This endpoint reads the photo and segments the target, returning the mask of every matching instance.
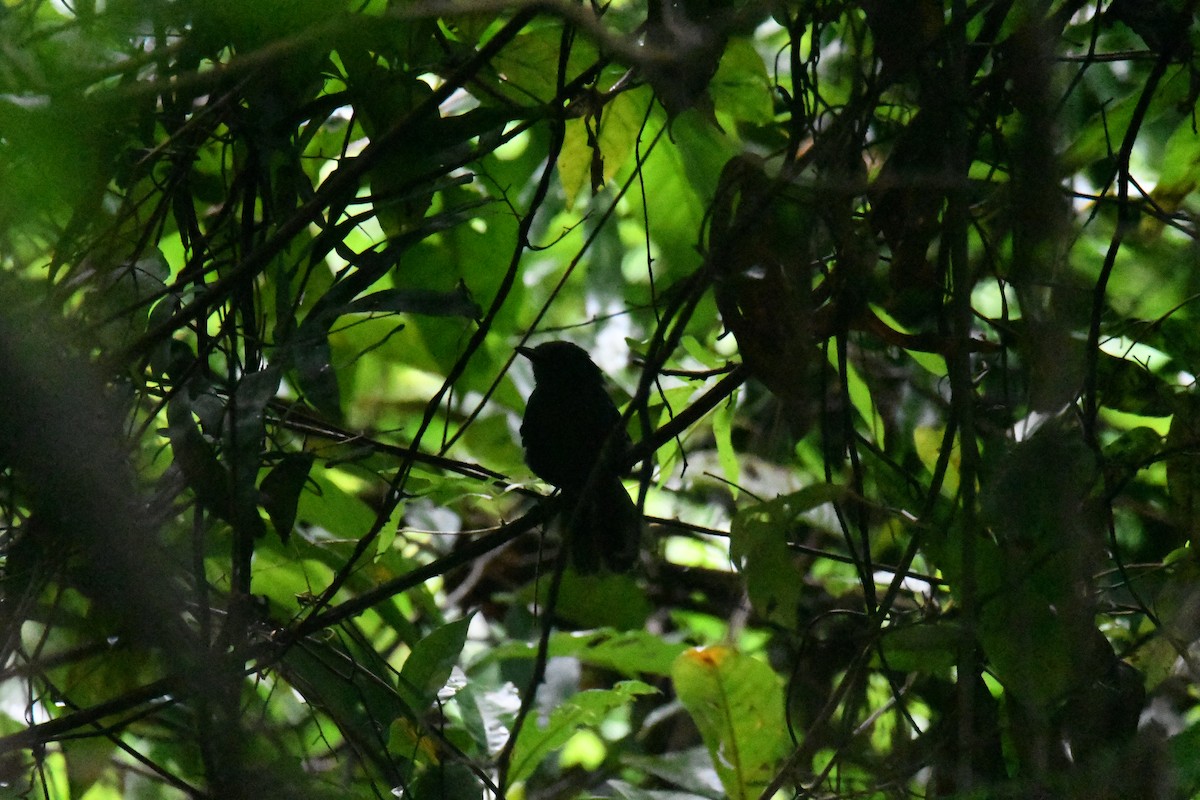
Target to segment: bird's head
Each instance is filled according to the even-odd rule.
[[[564,341],[551,341],[532,348],[520,347],[516,350],[532,363],[535,381],[539,384],[553,381],[565,384],[573,384],[578,382],[593,383],[602,381],[602,374],[585,350],[572,343]]]

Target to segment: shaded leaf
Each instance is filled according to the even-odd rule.
[[[1172,390],[1162,378],[1136,362],[1101,353],[1097,363],[1097,380],[1101,401],[1106,407],[1144,416],[1165,416],[1171,413],[1172,403]]]
[[[330,419],[335,421],[342,419],[341,393],[338,375],[333,363],[332,351],[328,339],[328,329],[310,316],[299,327],[295,338],[296,346],[291,350],[297,387],[307,403]]]
[[[400,672],[400,691],[407,696],[410,707],[418,713],[424,711],[432,702],[450,677],[452,669],[458,661],[465,643],[472,616],[468,616],[439,627],[416,643]]]
[[[1170,454],[1167,460],[1167,484],[1171,502],[1172,516],[1191,541],[1193,548],[1200,546],[1200,399],[1189,395],[1179,397],[1166,441],[1166,450]]]
[[[259,489],[261,502],[282,541],[287,542],[294,526],[297,512],[298,503],[314,461],[314,456],[306,453],[285,453],[277,464],[262,480]]]
[[[198,500],[208,509],[222,518],[228,518],[231,503],[230,492],[230,478],[227,471],[218,459],[213,445],[204,437],[192,415],[192,407],[185,393],[180,393],[167,404],[168,425],[166,432],[175,456],[175,463],[179,466]]]
[[[815,484],[798,492],[743,509],[732,519],[730,534],[730,558],[744,577],[749,597],[755,609],[765,617],[788,626],[794,620],[803,588],[795,567],[792,554],[788,546],[792,532],[804,515],[823,505],[846,498],[846,488],[830,484]]]
[[[482,312],[465,287],[461,286],[453,292],[441,292],[419,289],[391,289],[379,291],[356,299],[345,306],[340,313],[376,313],[381,312],[421,314],[431,316],[454,316],[477,320]]]
[[[960,646],[964,633],[957,625],[936,623],[899,626],[886,629],[880,641],[881,655],[877,657],[880,666],[892,670],[937,675],[947,674],[956,665]]]

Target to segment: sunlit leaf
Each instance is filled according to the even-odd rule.
[[[777,767],[790,748],[783,712],[783,690],[778,676],[764,663],[723,645],[690,650],[680,655],[671,673],[677,694],[699,729],[728,796],[740,800],[758,797],[773,777]]]
[[[734,120],[753,125],[765,125],[773,120],[773,104],[770,92],[770,82],[762,60],[751,41],[745,38],[734,37],[726,46],[716,73],[709,84],[709,90],[715,110],[719,115],[727,115]]]
[[[734,406],[730,402],[717,407],[712,418],[713,433],[716,443],[719,463],[721,467],[723,476],[730,486],[736,498],[740,472],[740,465],[732,441],[732,428],[734,412]]]
[[[653,694],[658,690],[640,681],[629,680],[620,682],[612,690],[589,690],[579,693],[553,710],[544,724],[532,720],[523,727],[513,751],[512,765],[509,776],[513,783],[527,778],[549,753],[561,747],[580,729],[598,726],[609,712],[626,705],[639,695]]]

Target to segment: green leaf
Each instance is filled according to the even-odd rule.
[[[295,339],[297,345],[290,352],[294,365],[294,375],[297,387],[306,401],[315,409],[334,421],[342,419],[341,394],[337,372],[333,363],[333,357],[328,338],[328,329],[326,324],[310,315],[298,328]]]
[[[509,774],[511,784],[528,778],[551,752],[562,746],[580,729],[598,727],[612,711],[627,705],[637,696],[655,694],[658,690],[640,681],[628,680],[619,683],[611,690],[589,690],[581,692],[555,707],[545,724],[527,721],[520,733],[513,751],[512,765]]]
[[[288,648],[278,664],[279,671],[310,703],[332,719],[344,735],[366,756],[377,763],[390,763],[391,756],[383,746],[392,723],[401,717],[412,719],[414,714],[395,689],[390,668],[377,653],[346,637],[340,640],[319,641],[311,638]]]
[[[532,96],[541,102],[547,102],[555,95],[562,42],[561,30],[552,26],[544,26],[524,31],[492,61],[496,70],[502,77],[501,90],[523,104],[527,104]],[[587,65],[593,64],[598,54],[594,45],[585,38],[577,36],[569,53],[566,80],[570,80]]]
[[[1193,797],[1200,789],[1200,761],[1194,757],[1200,746],[1200,723],[1194,723],[1178,734],[1170,738],[1167,748],[1171,761],[1175,768],[1174,774],[1178,782],[1176,789],[1181,797]]]
[[[876,655],[874,667],[905,672],[916,672],[933,675],[945,675],[955,666],[963,633],[957,625],[946,623],[908,625],[885,629],[880,641],[881,655]]]
[[[1163,154],[1158,163],[1161,167],[1160,178],[1150,194],[1159,209],[1168,212],[1176,211],[1185,197],[1192,193],[1200,183],[1197,167],[1200,167],[1200,136],[1196,133],[1192,119],[1189,114],[1181,120],[1168,140]],[[1159,230],[1163,224],[1161,219],[1152,218]]]
[[[693,157],[668,143],[660,143],[648,157],[643,168],[644,185],[654,188],[646,197],[651,216],[655,220],[656,242],[661,248],[661,263],[656,263],[656,277],[662,268],[671,276],[685,274],[700,262],[694,244],[706,213],[706,201],[700,199],[710,197],[725,159],[717,160],[713,155],[714,148],[703,147],[699,142],[694,149],[702,150],[702,157]],[[690,172],[713,169],[708,178],[709,186],[698,186],[689,180]],[[689,127],[690,114],[675,119],[673,130],[680,131]],[[704,161],[702,165],[693,166],[692,161]],[[711,136],[707,131],[701,131],[700,136]]]
[[[664,641],[660,636],[643,630],[621,631],[610,629],[600,629],[588,632],[556,633],[551,636],[548,653],[549,657],[573,657],[585,664],[615,671],[631,677],[642,674],[668,676],[675,661],[686,649],[686,645]],[[525,642],[509,642],[490,650],[486,657],[488,661],[514,658],[531,659],[537,657],[537,645]]]
[[[342,488],[319,471],[313,474],[302,493],[298,504],[297,515],[301,521],[320,527],[329,535],[347,541],[355,540],[371,528],[375,520],[375,514],[367,504]]]
[[[775,120],[770,80],[761,57],[750,39],[736,36],[729,41],[722,56],[719,67],[708,88],[715,110],[719,114],[727,114],[736,121],[756,125],[766,125]]]
[[[681,702],[695,721],[728,796],[736,800],[756,799],[775,776],[775,771],[790,748],[783,708],[783,691],[780,679],[766,664],[726,646],[689,649],[676,660],[672,673],[675,688]]]
[[[1131,123],[1140,100],[1140,93],[1133,91],[1116,101],[1103,104],[1079,131],[1076,137],[1063,155],[1062,166],[1069,170],[1076,170],[1102,160],[1111,155],[1114,149],[1113,143],[1121,141]],[[1149,111],[1142,123],[1143,127],[1159,120],[1165,115],[1176,116],[1179,105],[1187,98],[1189,79],[1186,70],[1176,70],[1167,76],[1158,87]]]
[[[412,709],[418,713],[423,712],[434,700],[438,691],[445,685],[462,652],[473,614],[439,627],[421,639],[413,648],[400,671],[400,688]]]
[[[261,481],[259,489],[262,506],[267,512],[273,526],[283,542],[288,541],[295,523],[299,501],[315,458],[309,453],[285,453],[277,464]]]
[[[727,402],[717,406],[712,415],[712,430],[717,449],[718,459],[724,477],[729,484],[733,497],[737,499],[740,476],[740,462],[732,442],[732,429],[735,406],[734,402]]]
[[[945,426],[918,426],[913,429],[913,441],[916,454],[931,476],[935,472],[945,438]],[[957,494],[959,485],[959,469],[960,461],[958,440],[956,436],[951,443],[952,451],[945,470],[942,485],[942,495],[948,497],[953,497]]]
[[[613,627],[625,630],[641,628],[655,609],[647,596],[644,588],[639,586],[632,576],[625,574],[606,574],[582,575],[572,570],[563,577],[556,613],[585,627]],[[544,597],[548,582],[542,582],[540,589]]]
[[[601,111],[598,126],[594,117],[568,120],[566,124],[566,136],[558,161],[559,175],[564,189],[567,210],[570,210],[588,178],[599,178],[606,185],[620,170],[628,165],[644,120],[650,96],[647,90],[621,92],[604,105]],[[602,165],[599,175],[592,175],[595,158],[601,159]],[[589,140],[589,125],[593,139]]]
[[[883,421],[873,400],[870,386],[853,363],[846,364],[847,389],[851,403],[867,425],[871,435],[875,441],[882,442],[884,431]],[[831,348],[830,353],[831,359],[836,358]]]
[[[789,535],[802,515],[822,505],[845,497],[846,488],[830,484],[815,484],[798,492],[744,509],[735,515],[730,528],[730,558],[744,577],[751,602],[756,610],[765,617],[784,625],[793,624],[803,587],[795,569],[792,552],[788,548]]]

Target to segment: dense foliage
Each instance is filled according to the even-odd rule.
[[[7,0],[0,9],[0,520],[0,782],[7,797],[344,798],[1199,797],[1200,420],[1197,240],[1200,176],[1195,0],[622,0],[609,3],[364,0]],[[553,493],[525,467],[516,431],[532,376],[514,348],[557,338],[583,344],[606,373],[632,439],[625,485],[648,521],[638,566],[628,574],[579,574],[560,554]]]

